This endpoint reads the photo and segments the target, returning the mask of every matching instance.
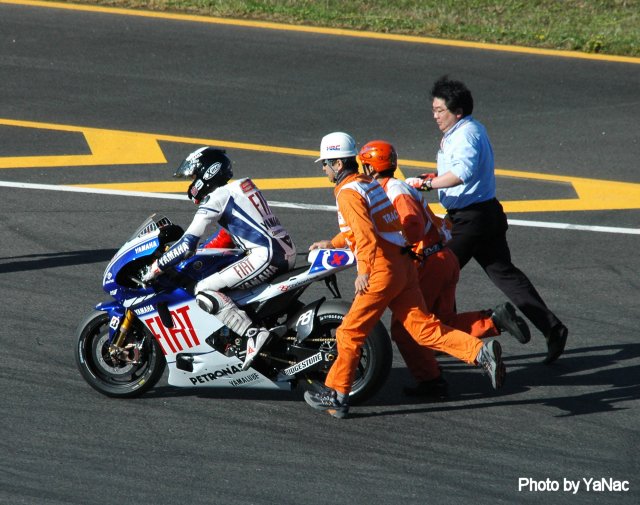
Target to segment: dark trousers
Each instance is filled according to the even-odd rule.
[[[548,335],[553,327],[561,323],[554,313],[550,311],[533,285],[526,275],[512,263],[510,250],[506,238],[506,232],[508,228],[507,219],[501,204],[495,199],[448,212],[453,224],[451,241],[447,244],[458,258],[461,269],[473,258],[477,261],[491,280],[544,335]]]

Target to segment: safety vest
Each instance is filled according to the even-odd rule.
[[[434,214],[422,194],[412,187],[394,178],[388,178],[384,188],[389,198],[393,203],[401,195],[405,195],[409,196],[418,202],[422,208],[425,225],[422,238],[418,243],[414,244],[413,251],[420,254],[424,249],[428,249],[439,243],[446,243],[450,238],[450,234],[443,220]]]
[[[388,178],[384,190],[389,198],[393,202],[401,195],[408,195],[419,203],[423,211],[423,217],[425,221],[425,227],[423,231],[423,236],[427,235],[431,229],[433,225],[431,220],[427,202],[422,197],[418,191],[407,184],[402,183],[400,180],[393,178]]]
[[[365,200],[370,218],[377,236],[400,247],[405,247],[407,244],[397,212],[383,189],[378,182],[360,173],[356,178],[340,188],[336,194],[336,201],[341,192],[346,189],[354,190]],[[350,227],[343,218],[338,204],[338,223],[342,234],[350,248],[354,250],[356,245],[353,233]]]

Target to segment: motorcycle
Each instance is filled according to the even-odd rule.
[[[184,260],[147,285],[141,279],[151,264],[182,236],[184,230],[163,215],[153,213],[135,232],[116,253],[105,269],[102,285],[112,300],[97,304],[78,326],[75,356],[80,373],[89,385],[104,395],[120,398],[137,397],[154,387],[168,366],[168,384],[177,387],[206,388],[255,388],[271,390],[292,390],[301,382],[311,384],[323,382],[337,355],[335,332],[351,305],[340,296],[336,274],[355,265],[355,257],[351,251],[343,249],[317,249],[308,254],[307,265],[296,268],[265,283],[248,289],[235,289],[226,293],[245,311],[256,325],[268,328],[273,335],[246,371],[241,370],[247,341],[231,331],[214,316],[203,310],[196,303],[193,288],[198,281],[236,261],[245,253],[239,249],[198,249],[194,255]],[[382,323],[378,322],[364,344],[350,399],[351,403],[362,402],[377,392],[385,381],[391,368],[392,350],[390,337]],[[334,298],[323,297],[305,304],[299,297],[312,283],[323,281]]]

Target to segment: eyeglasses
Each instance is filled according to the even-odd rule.
[[[333,166],[335,160],[323,160],[322,165],[325,166]]]

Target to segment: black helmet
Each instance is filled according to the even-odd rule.
[[[183,178],[192,178],[193,180],[188,190],[188,195],[197,205],[207,195],[215,189],[226,184],[233,176],[231,160],[227,157],[224,150],[211,147],[202,147],[192,153],[183,161],[174,174],[174,177]]]

